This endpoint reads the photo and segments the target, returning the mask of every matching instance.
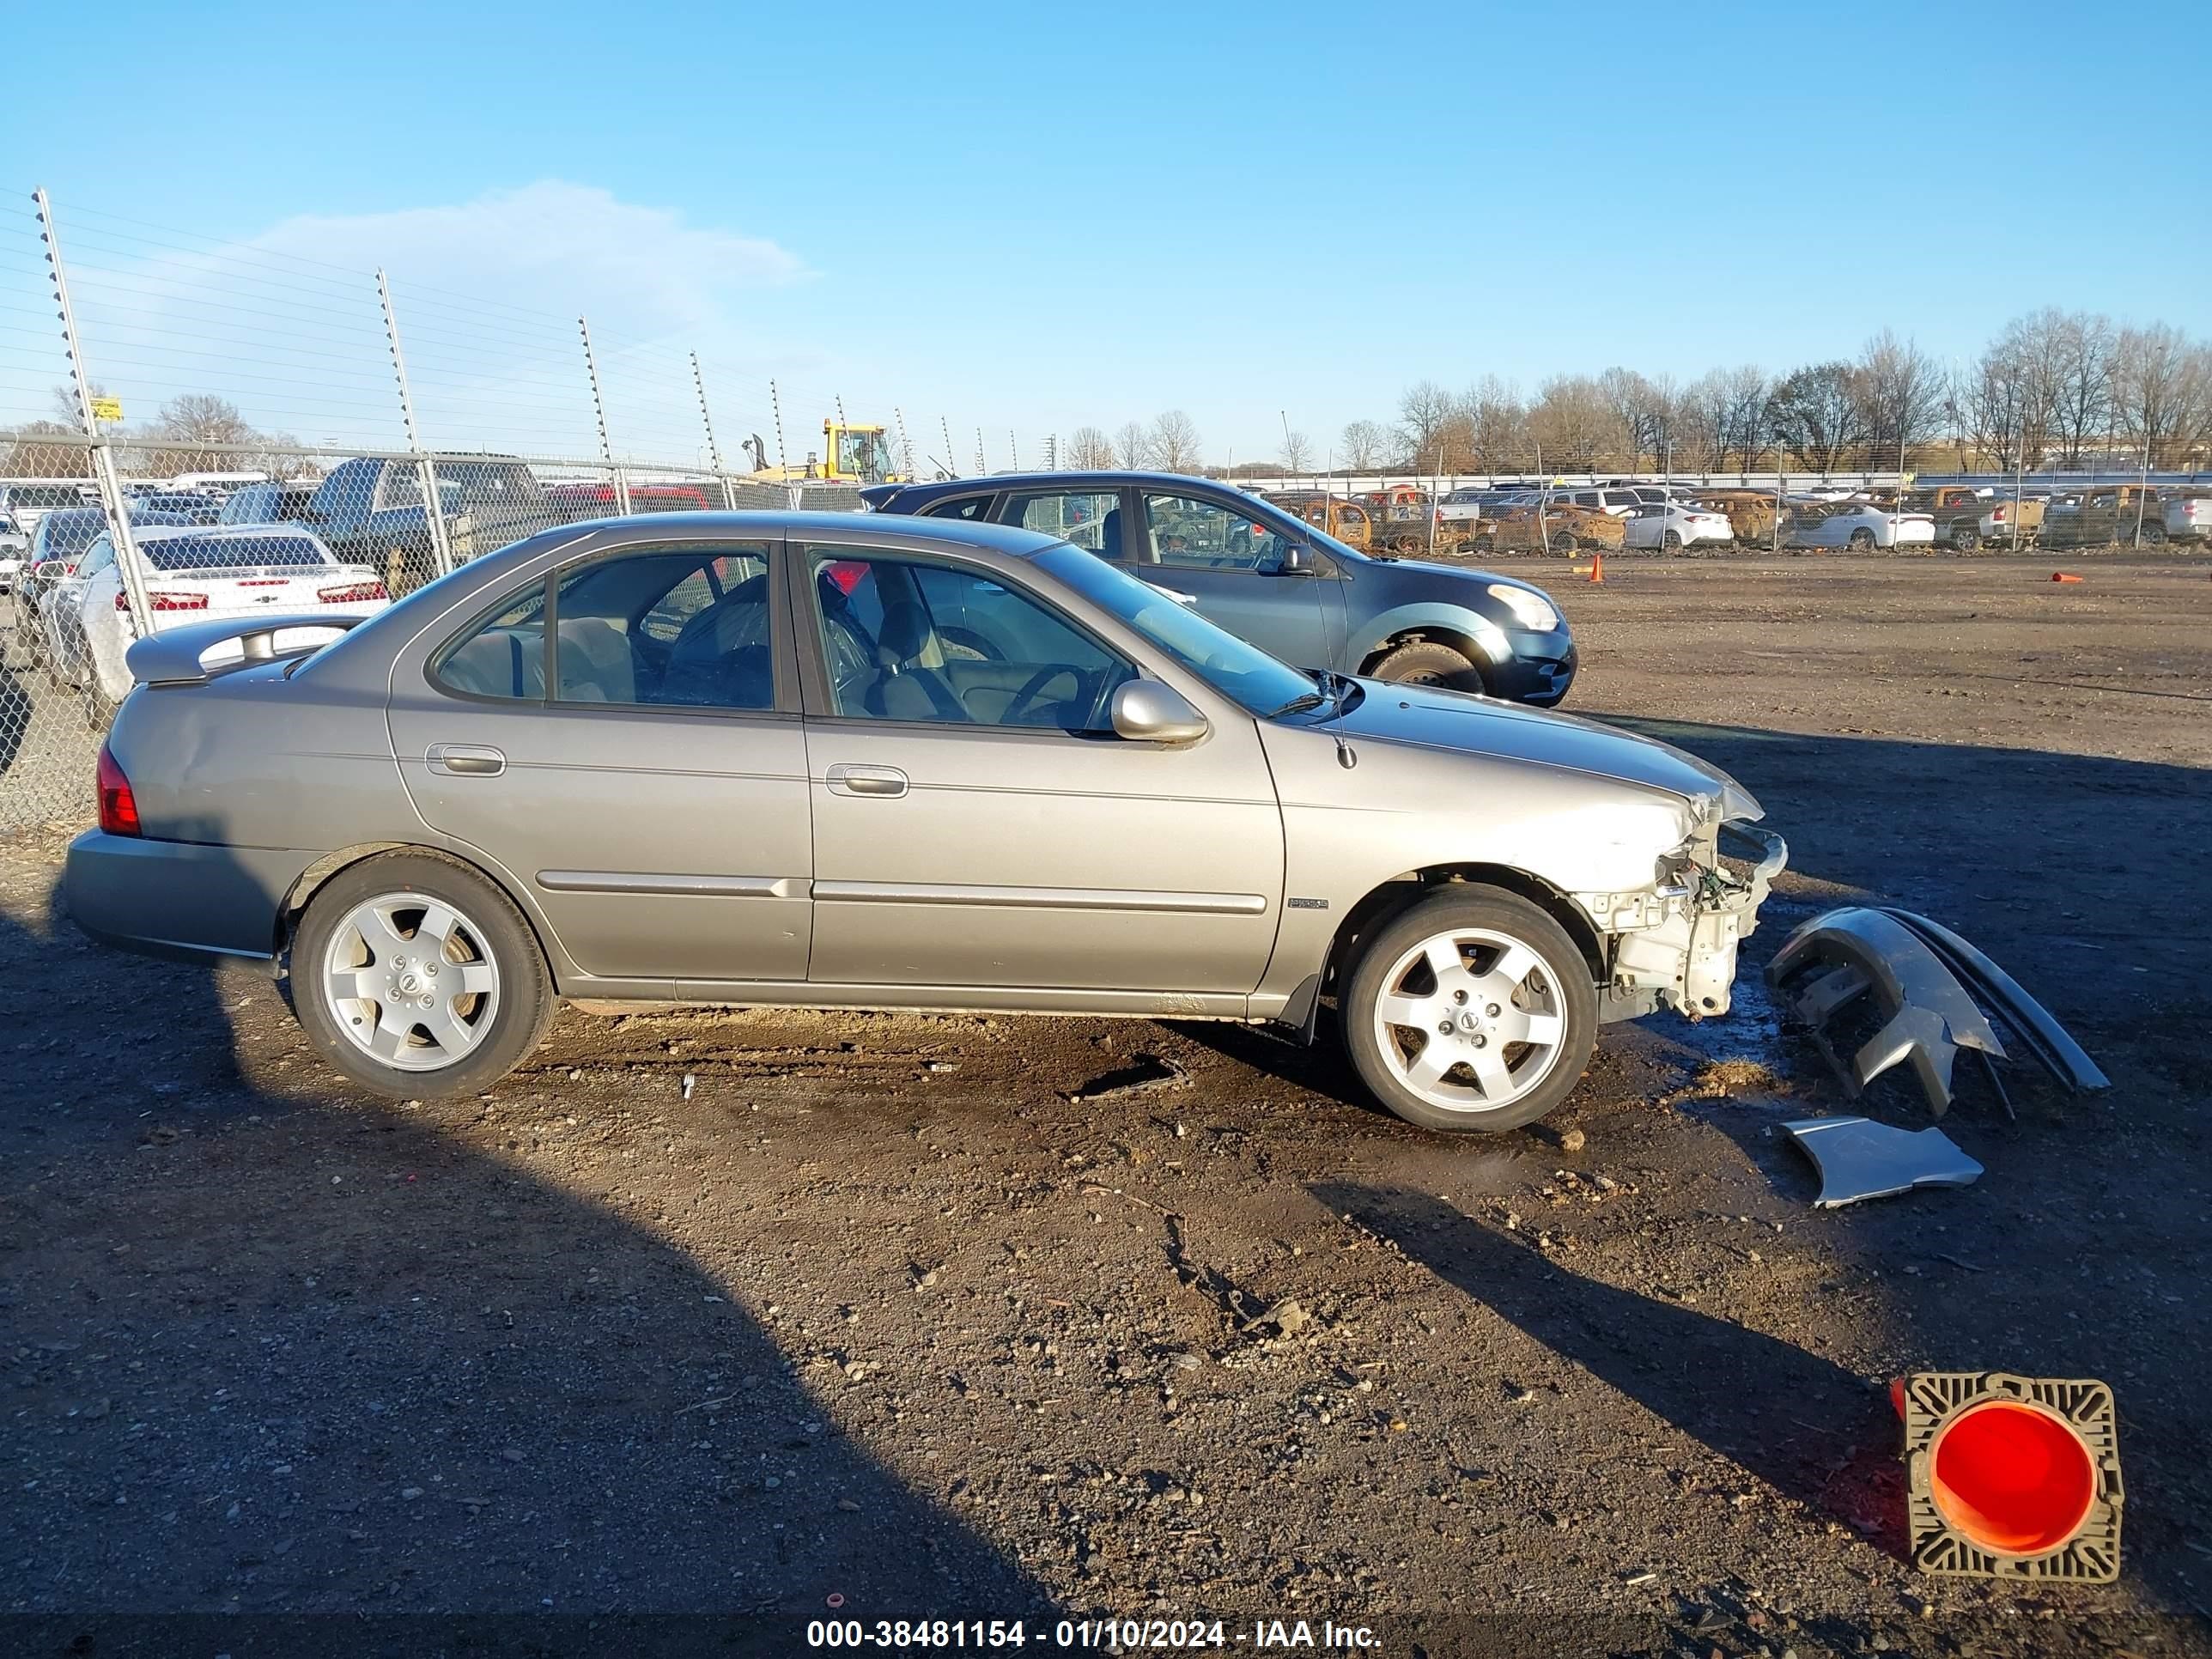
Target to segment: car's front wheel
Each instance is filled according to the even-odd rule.
[[[1480,673],[1469,659],[1451,647],[1438,642],[1416,640],[1396,647],[1376,661],[1370,671],[1370,677],[1388,683],[1437,686],[1446,689],[1479,692],[1484,689]]]
[[[1532,1123],[1563,1102],[1579,1079],[1595,1040],[1596,995],[1589,964],[1557,921],[1529,901],[1498,889],[1467,884],[1444,889],[1413,904],[1363,945],[1342,996],[1340,1019],[1352,1065],[1382,1105],[1417,1126],[1448,1133],[1497,1133]]]
[[[288,962],[292,1004],[310,1040],[336,1069],[367,1089],[396,1099],[477,1092],[507,1073],[538,1044],[555,1010],[553,989],[544,958],[526,920],[507,896],[482,875],[456,861],[430,854],[396,854],[374,857],[342,872],[315,893],[295,935]]]

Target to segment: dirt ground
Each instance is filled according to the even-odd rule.
[[[480,1099],[393,1108],[351,1096],[317,1064],[270,981],[122,957],[83,944],[58,910],[58,837],[0,846],[0,1317],[9,1363],[0,1587],[18,1651],[157,1651],[183,1627],[103,1614],[349,1614],[344,1626],[228,1620],[191,1651],[426,1650],[404,1613],[520,1614],[533,1651],[608,1651],[611,1616],[717,1613],[720,1651],[804,1650],[807,1620],[1221,1617],[1232,1648],[1258,1616],[1369,1626],[1387,1652],[2173,1653],[2212,1651],[2212,1443],[2196,1401],[2208,1345],[2206,1076],[2212,1066],[2212,586],[2204,561],[2102,559],[2063,586],[2044,559],[1612,561],[1601,587],[1532,560],[1577,626],[1585,666],[1569,709],[1632,721],[1722,763],[1759,796],[1794,851],[1728,1020],[1613,1027],[1571,1103],[1539,1127],[1497,1138],[1425,1135],[1365,1105],[1333,1053],[1208,1024],[567,1011],[532,1064]],[[1944,1127],[1988,1171],[1977,1186],[1815,1212],[1810,1171],[1774,1126],[1841,1102],[1814,1055],[1771,1015],[1755,969],[1802,915],[1869,893],[1935,914],[1984,946],[2066,1020],[2116,1081],[2109,1097],[2069,1101],[2014,1069],[2015,1123],[1969,1085]],[[2117,1391],[2127,1495],[2122,1582],[2106,1588],[1928,1579],[1907,1566],[1887,1378],[1916,1368],[2104,1377]],[[1925,1112],[1901,1091],[1877,1103],[1906,1125]]]

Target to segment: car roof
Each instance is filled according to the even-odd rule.
[[[932,494],[1030,488],[1066,489],[1087,486],[1106,488],[1152,484],[1176,487],[1199,485],[1226,494],[1249,494],[1236,483],[1194,476],[1157,471],[1108,469],[1091,471],[1036,471],[992,474],[924,483],[891,487],[896,495],[926,492]]]
[[[514,545],[541,545],[548,536],[572,536],[578,532],[647,530],[654,541],[714,537],[745,539],[860,537],[872,541],[919,541],[964,549],[981,549],[1026,559],[1062,543],[1064,538],[1018,527],[964,520],[909,518],[904,515],[824,511],[714,510],[602,518],[555,527]],[[262,527],[283,532],[286,526]]]
[[[210,540],[225,540],[276,537],[291,539],[313,536],[311,527],[297,524],[206,525],[162,523],[134,526],[133,541],[191,538]]]

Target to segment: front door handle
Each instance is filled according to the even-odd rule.
[[[894,767],[858,764],[838,764],[829,767],[825,775],[828,786],[832,793],[853,796],[891,797],[903,796],[908,792],[908,776]]]
[[[429,746],[425,758],[431,771],[451,775],[476,776],[495,776],[503,773],[507,763],[502,751],[489,746],[441,743]]]

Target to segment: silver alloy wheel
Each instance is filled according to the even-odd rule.
[[[397,891],[364,901],[347,913],[331,937],[320,972],[320,991],[334,1023],[362,1051],[385,1066],[398,1071],[430,1072],[450,1066],[471,1054],[493,1027],[500,1003],[500,975],[480,927],[454,906],[427,895]]]
[[[1435,935],[1404,952],[1384,975],[1371,1017],[1377,1048],[1400,1083],[1430,1104],[1446,1110],[1474,1113],[1495,1111],[1526,1097],[1548,1077],[1563,1051],[1567,1028],[1565,1003],[1554,969],[1528,943],[1492,928],[1462,928]]]

